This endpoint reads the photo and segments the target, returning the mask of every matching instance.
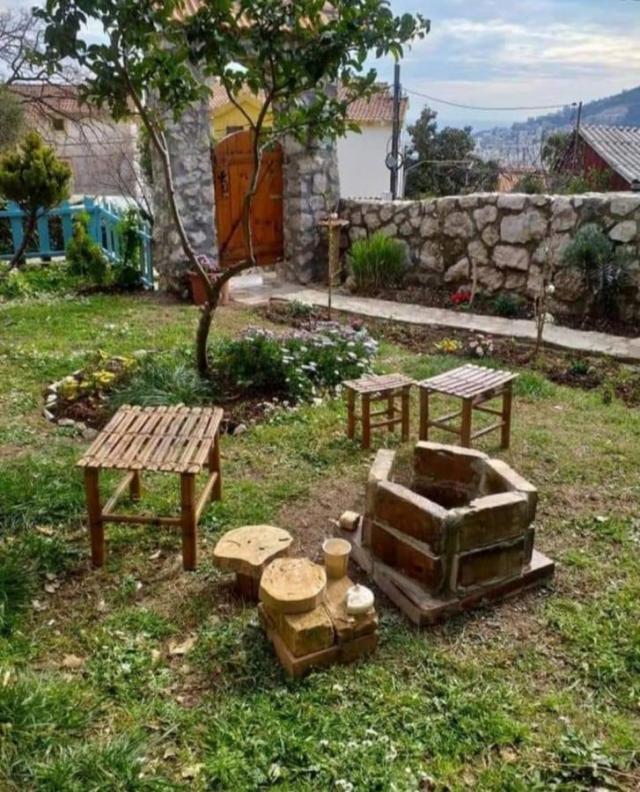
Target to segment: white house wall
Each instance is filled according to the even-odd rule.
[[[390,173],[385,164],[385,159],[390,148],[392,130],[391,125],[376,126],[370,125],[362,127],[361,133],[350,132],[344,137],[338,139],[337,144],[341,197],[348,198],[368,197],[375,198],[388,197],[390,192]],[[399,189],[401,189],[402,174],[399,173]]]

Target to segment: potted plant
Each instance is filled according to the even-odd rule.
[[[202,305],[206,303],[207,299],[207,294],[199,272],[191,270],[188,273],[192,298],[194,305]],[[205,271],[210,279],[213,281],[221,274],[221,269],[217,260],[203,254],[197,257],[198,261]],[[229,287],[227,282],[223,288],[220,296],[219,305],[227,305],[229,301]]]

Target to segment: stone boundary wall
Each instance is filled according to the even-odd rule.
[[[582,272],[561,263],[562,251],[580,226],[590,222],[599,224],[616,243],[625,247],[632,256],[629,283],[620,299],[621,316],[628,321],[640,320],[640,195],[625,193],[593,194],[564,196],[483,193],[418,201],[377,201],[341,200],[341,216],[349,221],[348,240],[352,243],[379,230],[404,242],[407,246],[411,266],[407,286],[446,287],[453,293],[462,287],[470,287],[475,266],[479,291],[488,294],[508,292],[531,299],[539,293],[542,273],[541,265],[549,254],[556,289],[550,310],[559,315],[578,315],[583,311],[588,295]]]

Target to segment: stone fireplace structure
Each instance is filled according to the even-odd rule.
[[[415,446],[410,486],[394,482],[395,451],[380,450],[368,477],[365,512],[354,533],[343,529],[341,534],[352,542],[354,559],[375,581],[382,591],[418,625],[433,623],[455,613],[507,597],[549,579],[554,573],[554,563],[534,548],[537,489],[504,463],[478,451],[422,441]]]

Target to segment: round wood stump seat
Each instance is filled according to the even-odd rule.
[[[218,541],[213,554],[215,564],[221,568],[228,569],[236,573],[238,588],[243,595],[257,600],[261,576],[264,570],[274,559],[287,554],[293,541],[291,534],[282,528],[269,525],[248,525],[229,531]]]
[[[264,605],[276,612],[288,614],[296,614],[305,613],[315,608],[322,601],[327,585],[327,580],[325,568],[305,558],[282,558],[274,561],[265,569],[260,585],[260,598]]]

